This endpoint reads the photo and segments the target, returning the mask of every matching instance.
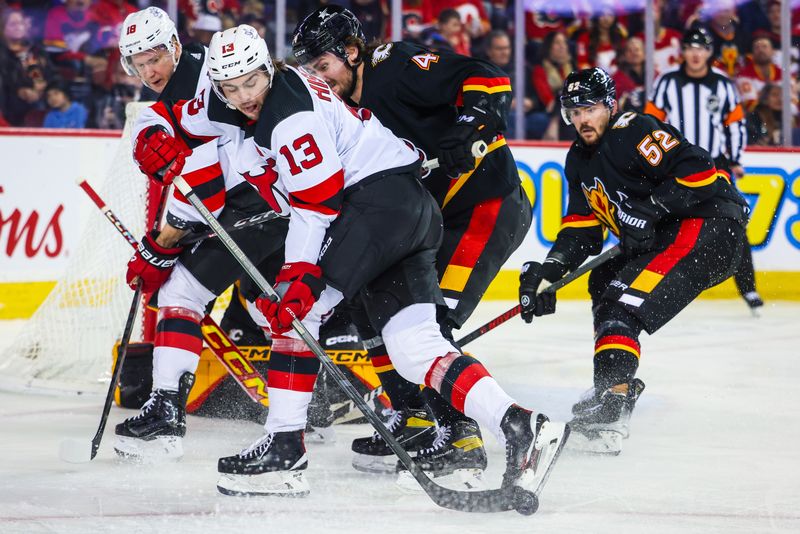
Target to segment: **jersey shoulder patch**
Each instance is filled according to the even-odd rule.
[[[377,47],[373,52],[371,58],[371,64],[373,68],[379,63],[389,58],[392,51],[393,43],[387,43]]]
[[[270,149],[270,142],[273,130],[279,123],[297,113],[305,111],[313,111],[314,107],[312,97],[303,81],[295,71],[290,69],[282,72],[276,72],[272,86],[264,101],[255,134],[256,144]]]

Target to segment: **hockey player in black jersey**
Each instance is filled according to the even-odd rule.
[[[503,134],[512,91],[507,75],[487,62],[444,51],[435,53],[411,43],[399,42],[367,46],[359,21],[349,10],[329,4],[309,14],[296,28],[293,39],[293,52],[301,67],[326,81],[349,105],[370,109],[394,134],[414,144],[423,159],[439,158],[440,167],[423,173],[423,183],[436,199],[443,213],[444,238],[437,255],[438,278],[447,306],[439,310],[438,319],[444,333],[451,338],[451,330],[460,328],[475,308],[493,278],[524,237],[531,223],[531,205],[522,189],[514,160]],[[433,474],[448,474],[455,469],[483,470],[486,459],[478,426],[444,402],[436,392],[426,388],[420,396],[418,386],[401,379],[386,356],[386,349],[376,334],[363,328],[364,320],[357,320],[379,376],[397,411],[388,424],[408,449],[423,449],[416,461]],[[353,441],[355,468],[372,471],[394,470],[394,456],[378,435]],[[438,421],[437,436],[431,436],[432,424],[421,410],[423,396]],[[488,153],[477,161],[471,152],[472,143],[481,140],[488,144]]]
[[[640,357],[639,335],[643,330],[652,335],[705,290],[725,280],[737,269],[745,243],[746,204],[725,174],[718,172],[708,152],[688,142],[677,129],[649,115],[632,112],[618,114],[614,81],[600,68],[571,72],[564,84],[561,99],[563,119],[575,127],[578,135],[568,153],[565,166],[570,198],[561,229],[544,262],[526,262],[520,276],[520,299],[523,320],[555,312],[555,294],[542,290],[581,264],[587,256],[600,253],[606,229],[618,236],[624,254],[592,270],[589,280],[595,331],[594,364],[594,387],[573,408],[571,448],[589,452],[619,454],[622,439],[628,436],[628,420],[645,383],[635,377]]]

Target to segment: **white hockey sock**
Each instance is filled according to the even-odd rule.
[[[473,385],[467,394],[464,405],[464,414],[474,419],[484,428],[492,432],[501,444],[505,442],[504,434],[500,428],[501,421],[507,410],[515,401],[502,389],[494,378],[486,375]]]
[[[291,431],[305,428],[307,419],[307,411],[312,395],[310,392],[301,392],[284,389],[274,388],[268,388],[269,402],[269,410],[265,426],[266,432],[278,432]]]
[[[186,372],[195,373],[199,360],[199,356],[189,351],[170,347],[155,347],[153,357],[153,389],[162,389],[174,391],[178,391],[180,377]]]

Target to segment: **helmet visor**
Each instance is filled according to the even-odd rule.
[[[174,68],[174,58],[165,45],[160,45],[154,48],[128,56],[121,56],[120,60],[124,70],[130,76],[138,77],[141,79],[148,69],[156,68],[166,61],[170,62]]]

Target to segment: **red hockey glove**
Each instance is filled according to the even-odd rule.
[[[167,167],[175,161],[185,148],[182,143],[170,135],[168,131],[161,125],[155,125],[144,129],[138,134],[134,146],[134,158],[137,162],[141,171],[155,181],[169,185],[164,177]],[[179,174],[183,167],[183,158],[178,163],[181,169],[176,169],[173,176]]]
[[[322,272],[319,266],[306,262],[286,263],[276,278],[276,287],[279,294],[285,289],[281,302],[274,302],[264,295],[256,300],[256,306],[265,316],[269,321],[273,333],[280,334],[290,331],[292,320],[296,318],[302,321],[319,297],[325,287],[325,283],[321,280]]]
[[[129,261],[126,276],[126,283],[135,290],[137,279],[141,278],[143,292],[150,293],[156,290],[165,282],[184,247],[165,248],[155,242],[158,233],[154,231],[144,236],[140,242],[136,252]]]
[[[556,309],[556,293],[551,291],[544,291],[550,284],[562,278],[567,271],[566,267],[558,261],[549,258],[542,264],[535,262],[527,262],[522,266],[520,277],[519,300],[521,308],[521,317],[526,323],[530,323],[533,318],[554,313]]]

